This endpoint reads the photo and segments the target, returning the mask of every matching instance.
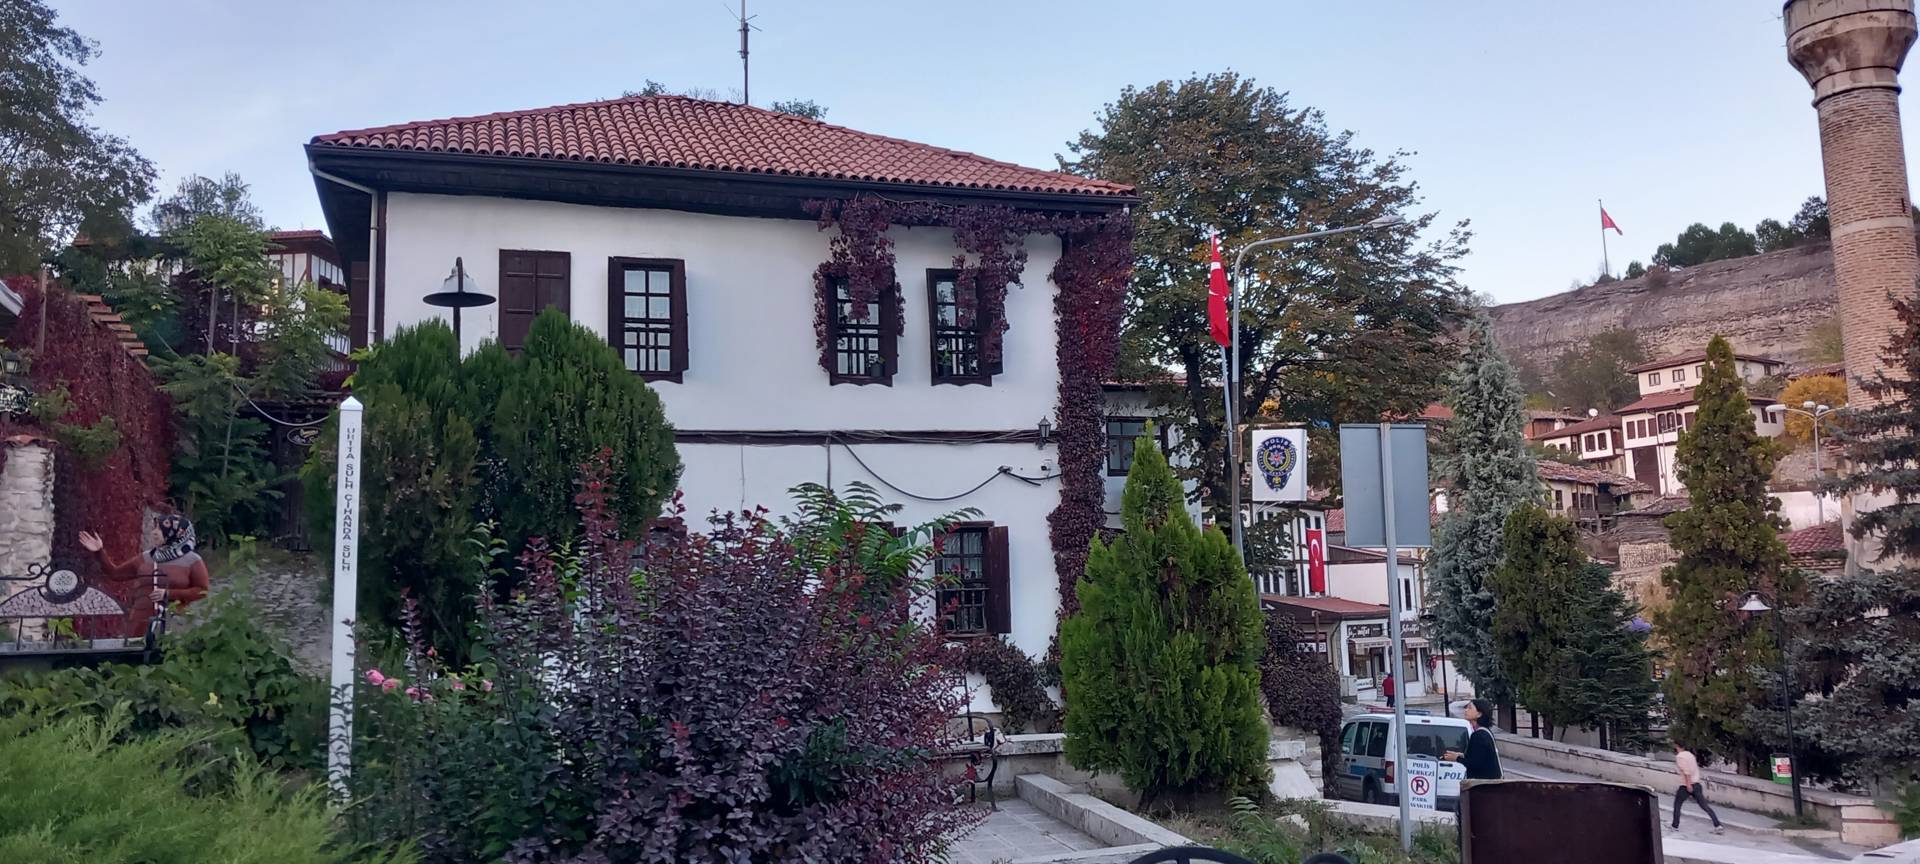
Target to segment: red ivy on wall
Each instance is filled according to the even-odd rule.
[[[982,305],[976,312],[992,322],[983,340],[983,358],[990,368],[1000,365],[1004,333],[1009,329],[1004,310],[1008,288],[1021,276],[1027,263],[1026,236],[1049,232],[1062,238],[1063,253],[1050,274],[1055,285],[1056,341],[1059,389],[1055,420],[1062,486],[1060,503],[1048,518],[1058,584],[1060,620],[1078,609],[1076,584],[1084,570],[1091,540],[1104,523],[1103,503],[1106,448],[1102,383],[1116,360],[1126,291],[1132,268],[1131,224],[1126,214],[1076,216],[1029,212],[1001,206],[966,206],[858,197],[847,201],[809,201],[809,211],[819,215],[821,229],[836,225],[841,231],[830,246],[830,257],[816,272],[816,328],[823,368],[833,369],[828,320],[832,276],[846,276],[857,302],[872,302],[887,285],[898,293],[891,242],[885,233],[890,225],[932,225],[952,228],[959,253],[953,261],[962,287],[976,287]]]
[[[896,338],[904,333],[904,312],[892,243],[886,232],[893,225],[950,227],[959,251],[952,260],[961,297],[978,297],[978,307],[967,311],[989,324],[982,333],[982,359],[988,370],[1001,367],[1004,335],[1009,326],[1004,307],[1008,289],[1019,279],[1027,264],[1026,235],[1059,230],[1060,217],[1016,210],[1010,207],[937,204],[862,196],[844,200],[807,201],[807,210],[818,215],[821,231],[834,226],[840,230],[829,245],[829,259],[815,270],[815,328],[822,369],[834,371],[829,320],[834,300],[833,285],[837,279],[846,279],[856,316],[865,314],[866,304],[877,302],[884,291],[893,291],[895,316],[889,323]]]
[[[10,346],[31,352],[30,383],[37,393],[65,386],[71,406],[64,422],[90,426],[112,417],[120,442],[97,466],[87,466],[70,454],[56,453],[54,490],[56,529],[53,551],[54,562],[95,580],[99,575],[94,559],[77,544],[79,530],[99,532],[110,555],[122,559],[140,551],[145,511],[166,508],[170,457],[173,444],[173,406],[142,362],[129,353],[113,333],[93,320],[86,301],[53,286],[42,333],[42,298],[35,279],[11,276],[5,283],[23,298],[23,309],[6,341]],[[146,585],[96,582],[136,614],[132,621],[78,621],[80,636],[135,636],[144,631]],[[40,433],[34,422],[0,422],[0,434]]]
[[[1103,506],[1106,442],[1103,382],[1112,371],[1117,355],[1127,288],[1132,271],[1131,222],[1124,213],[1105,216],[1067,220],[1056,228],[1063,241],[1063,253],[1050,274],[1055,285],[1056,335],[1059,375],[1056,436],[1062,480],[1061,501],[1049,518],[1056,573],[1059,580],[1059,621],[1078,610],[1076,583],[1084,571],[1092,539],[1105,523]],[[1057,654],[1057,634],[1050,655]]]
[[[895,273],[895,257],[886,231],[893,216],[893,202],[871,197],[860,197],[841,201],[818,200],[806,202],[808,210],[818,216],[820,230],[838,226],[839,231],[829,243],[829,259],[817,267],[814,275],[816,340],[821,368],[831,374],[835,368],[830,321],[836,299],[835,283],[846,281],[854,318],[865,317],[869,306],[880,302],[884,292],[892,292],[892,319],[883,323],[896,338],[904,334],[904,302]]]

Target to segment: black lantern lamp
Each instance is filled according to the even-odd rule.
[[[464,271],[463,260],[457,256],[454,268],[443,283],[442,290],[426,295],[423,299],[429,306],[452,309],[452,323],[457,343],[461,334],[461,309],[493,305],[495,298],[480,292],[476,281]]]

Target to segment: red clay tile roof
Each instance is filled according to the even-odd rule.
[[[1327,511],[1325,515],[1325,530],[1332,532],[1342,532],[1346,531],[1344,508],[1336,508]]]
[[[1616,410],[1615,414],[1620,415],[1669,408],[1691,404],[1695,401],[1693,389],[1686,389],[1649,394],[1632,403]],[[1774,405],[1778,400],[1755,396],[1748,396],[1749,402],[1756,405]]]
[[[1844,362],[1813,365],[1796,371],[1790,376],[1792,380],[1798,380],[1803,378],[1821,376],[1845,376],[1845,366]]]
[[[414,122],[315,136],[311,144],[332,147],[434,152],[865,181],[906,185],[1108,196],[1132,196],[1132,186],[1020,166],[963,152],[882,136],[750,106],[675,96],[634,96],[617,99],[476,116]]]
[[[1707,356],[1706,349],[1648,362],[1625,370],[1628,374],[1633,374],[1689,364],[1704,362]],[[1734,359],[1776,365],[1785,365],[1785,361],[1760,355],[1733,353]]]
[[[1565,427],[1540,434],[1536,440],[1542,440],[1579,435],[1584,433],[1619,428],[1620,419],[1617,415],[1606,414],[1569,425]]]
[[[1823,524],[1785,533],[1781,537],[1789,552],[1792,564],[1802,569],[1828,571],[1844,569],[1847,556],[1845,538],[1839,521],[1831,521]]]
[[[1598,486],[1603,485],[1611,486],[1617,493],[1633,493],[1651,491],[1650,487],[1632,478],[1614,473],[1581,467],[1544,459],[1537,462],[1541,479]]]
[[[1661,517],[1689,509],[1691,500],[1685,495],[1669,495],[1661,497],[1642,507],[1618,514],[1624,516],[1638,516]]]

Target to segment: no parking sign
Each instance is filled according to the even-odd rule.
[[[1435,810],[1437,805],[1438,763],[1431,759],[1411,759],[1408,764],[1407,788],[1410,805],[1414,807]]]

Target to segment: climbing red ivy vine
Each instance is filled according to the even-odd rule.
[[[842,201],[812,201],[807,207],[820,218],[820,228],[838,227],[828,260],[816,272],[816,329],[823,368],[832,371],[832,348],[828,323],[833,277],[846,277],[856,304],[875,301],[886,288],[899,292],[888,229],[891,225],[948,227],[960,252],[953,258],[963,296],[974,288],[980,304],[975,313],[990,323],[983,334],[983,361],[990,370],[1000,366],[1004,333],[1009,329],[1004,307],[1009,286],[1017,283],[1027,264],[1027,236],[1050,233],[1062,238],[1063,252],[1050,273],[1055,286],[1056,346],[1059,380],[1055,422],[1062,485],[1060,503],[1048,518],[1058,584],[1060,620],[1078,609],[1075,585],[1084,569],[1091,539],[1103,525],[1105,438],[1102,382],[1115,364],[1132,257],[1130,220],[1125,212],[1091,216],[1039,213],[998,206],[958,205],[858,197]]]
[[[54,492],[56,527],[53,551],[54,563],[96,577],[94,558],[77,545],[77,532],[90,529],[101,534],[111,555],[121,559],[139,551],[145,510],[166,508],[170,459],[173,443],[173,407],[143,363],[129,353],[114,334],[93,320],[86,301],[52,286],[43,329],[42,298],[35,279],[13,277],[6,284],[23,298],[23,308],[6,342],[31,354],[29,378],[35,392],[48,393],[64,388],[67,406],[61,420],[79,426],[111,424],[118,434],[118,443],[96,460],[82,460],[67,452],[56,458]],[[92,637],[136,635],[143,630],[146,604],[133,602],[134,594],[145,591],[136,583],[96,583],[116,595],[134,615],[133,620],[81,621],[79,635]],[[0,436],[46,433],[37,423],[0,421]]]

